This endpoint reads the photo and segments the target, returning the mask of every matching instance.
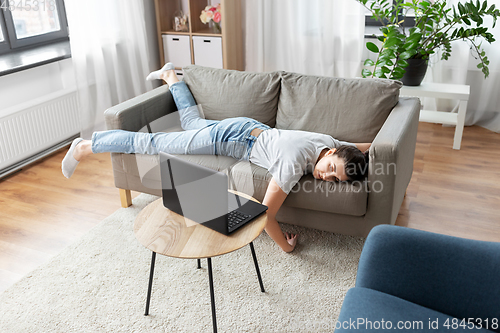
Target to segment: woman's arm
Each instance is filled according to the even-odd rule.
[[[267,224],[265,229],[267,233],[281,248],[284,252],[291,252],[295,247],[297,240],[297,235],[289,234],[284,235],[275,216],[288,195],[281,189],[273,178],[271,180],[262,203],[268,207],[267,214]]]
[[[362,152],[364,152],[370,148],[371,144],[372,143],[354,143],[358,149]]]

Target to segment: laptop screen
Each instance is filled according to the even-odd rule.
[[[163,202],[165,207],[181,215],[198,223],[203,223],[226,215],[228,211],[228,195],[227,197],[228,183],[227,176],[223,173],[189,162],[177,157],[160,152],[160,162]]]

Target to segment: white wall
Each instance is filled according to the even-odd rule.
[[[6,116],[3,111],[9,108],[14,107],[19,104],[28,102],[33,100],[61,90],[68,89],[76,86],[71,59],[67,59],[56,62],[0,77],[0,100],[2,101],[0,111],[0,116]]]

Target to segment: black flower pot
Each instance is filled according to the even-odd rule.
[[[419,86],[421,83],[426,73],[428,66],[427,60],[421,59],[407,59],[408,65],[405,69],[406,71],[401,80],[405,86]]]

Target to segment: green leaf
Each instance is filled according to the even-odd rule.
[[[397,66],[401,67],[399,68],[404,68],[408,66],[410,64],[405,60],[400,59],[400,60],[397,61]]]
[[[407,42],[419,42],[422,36],[422,34],[420,33],[413,33],[415,34],[411,34],[407,39]]]
[[[484,66],[483,63],[479,63],[477,66],[478,69],[479,67],[479,69],[483,67]]]
[[[364,66],[372,66],[374,65],[374,61],[370,59],[366,59],[364,63]]]
[[[367,42],[366,45],[367,49],[374,53],[378,53],[380,52],[378,47],[373,43],[371,42]]]
[[[381,68],[381,71],[386,74],[391,72],[391,71],[388,67],[384,66]]]
[[[480,8],[479,2],[477,8],[472,2],[467,4],[470,6],[468,6],[470,10],[471,11],[475,14],[477,15],[479,11],[479,6]]]
[[[389,66],[391,67],[395,64],[394,63],[392,60],[388,59],[383,59],[382,61],[378,61],[377,64],[379,66]]]
[[[398,67],[394,69],[393,75],[398,77],[400,78],[404,75],[406,71],[403,69]]]
[[[400,40],[398,38],[392,37],[393,38],[388,38],[384,44],[384,48],[389,48],[400,44]]]
[[[379,59],[389,59],[396,58],[396,54],[394,50],[392,49],[384,49],[380,54]]]
[[[373,74],[375,77],[380,78],[387,78],[387,76],[383,73],[381,69],[377,69],[379,70],[376,70]]]
[[[402,47],[406,50],[412,50],[417,48],[419,44],[418,42],[411,42],[407,43]]]
[[[488,1],[484,0],[483,3],[481,10],[483,11],[486,10],[487,6],[487,2]]]
[[[396,67],[394,70],[394,72],[403,74],[407,71],[406,70],[400,67]]]
[[[427,9],[427,8],[430,4],[431,3],[424,1],[422,1],[419,3],[424,10]]]
[[[461,15],[464,15],[466,12],[466,10],[464,6],[459,2],[458,4],[458,8]]]
[[[400,59],[405,60],[411,58],[413,54],[411,52],[407,51],[404,52],[399,55]]]
[[[370,77],[368,76],[372,76],[372,72],[367,69],[363,69],[361,75],[362,73],[363,78]]]

